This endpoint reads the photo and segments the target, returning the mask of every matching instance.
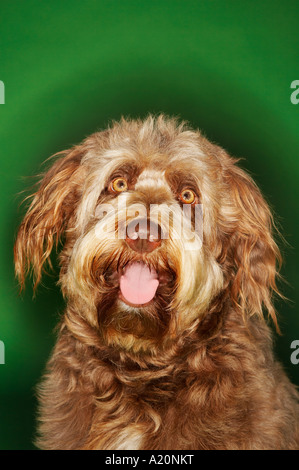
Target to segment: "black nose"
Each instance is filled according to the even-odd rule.
[[[142,253],[151,252],[159,246],[161,245],[162,230],[160,225],[145,218],[140,219],[135,219],[130,222],[127,226],[126,241],[130,248],[137,252]]]

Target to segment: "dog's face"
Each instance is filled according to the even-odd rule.
[[[199,132],[192,131],[170,119],[161,116],[156,119],[150,117],[145,121],[122,121],[106,131],[94,134],[55,162],[41,182],[18,234],[15,248],[16,270],[22,284],[29,265],[33,268],[36,286],[40,280],[44,263],[48,259],[54,243],[63,235],[63,247],[60,257],[61,268],[60,283],[68,302],[66,321],[71,329],[77,318],[83,319],[96,331],[108,345],[136,352],[165,348],[180,336],[192,331],[208,315],[216,314],[224,300],[240,310],[240,315],[262,314],[263,305],[275,317],[271,301],[271,290],[275,289],[276,259],[280,256],[271,234],[271,214],[260,193],[252,181],[225,152],[202,137]]]

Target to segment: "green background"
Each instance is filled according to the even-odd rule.
[[[19,193],[32,184],[31,179],[23,178],[41,172],[41,163],[50,155],[81,141],[87,135],[106,126],[110,120],[121,116],[144,117],[149,111],[177,115],[203,130],[207,137],[226,148],[233,156],[245,158],[242,164],[254,177],[274,211],[287,244],[281,245],[285,261],[282,272],[289,284],[282,284],[283,291],[290,300],[277,303],[283,336],[276,337],[276,352],[294,382],[299,385],[299,367],[290,363],[290,342],[299,338],[298,291],[298,235],[299,107],[290,102],[290,83],[299,78],[298,1],[159,0],[43,1],[2,1],[0,5],[0,78],[5,84],[5,104],[0,106],[1,200],[1,252],[0,339],[5,343],[6,363],[0,366],[0,449],[33,449],[35,410],[34,389],[54,342],[53,329],[63,305],[60,293],[56,287],[57,273],[46,280],[33,301],[30,283],[23,297],[19,297],[12,266],[12,248],[16,229],[22,217]]]

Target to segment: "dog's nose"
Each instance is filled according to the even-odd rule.
[[[145,218],[141,219],[136,219],[131,221],[127,226],[127,230],[126,241],[130,248],[137,252],[142,253],[147,253],[151,252],[159,246],[161,245],[162,230],[160,225],[156,223]]]

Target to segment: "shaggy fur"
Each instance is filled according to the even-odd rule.
[[[273,356],[271,332],[264,318],[265,311],[277,323],[271,295],[277,290],[275,281],[281,257],[272,235],[273,221],[268,207],[256,185],[226,152],[183,123],[163,116],[149,117],[145,120],[122,120],[104,131],[93,134],[80,145],[55,156],[55,161],[42,179],[19,230],[15,246],[16,272],[22,286],[29,271],[33,273],[35,288],[40,282],[44,265],[48,261],[52,249],[60,240],[63,245],[60,255],[60,286],[68,304],[61,322],[57,342],[38,390],[40,407],[37,445],[43,449],[149,449],[153,450],[238,449],[299,449],[298,394]],[[168,236],[149,250],[133,249],[127,239],[109,239],[106,231],[98,232],[104,225],[118,234],[122,225],[134,220],[135,214],[128,215],[121,204],[171,204],[179,214],[182,210],[181,193],[187,188],[196,196],[191,206],[193,225],[195,208],[201,203],[203,212],[203,238],[195,236],[191,250],[185,235],[174,237],[174,224],[170,226]],[[120,273],[133,261],[146,264],[159,275],[159,287],[153,300],[144,305],[131,305],[121,298],[119,286]],[[99,214],[96,209],[109,202],[121,215],[117,226],[109,213]],[[115,178],[125,178],[126,190],[118,194],[110,187]],[[163,230],[165,215],[162,211],[160,223]]]

